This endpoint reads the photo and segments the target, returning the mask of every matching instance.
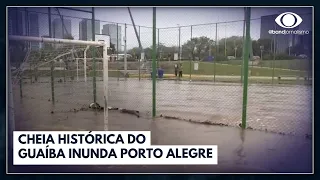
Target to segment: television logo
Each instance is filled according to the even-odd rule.
[[[292,12],[286,12],[281,14],[275,19],[275,21],[276,23],[283,28],[287,28],[289,29],[294,28],[301,24],[302,20],[302,18],[298,15]]]

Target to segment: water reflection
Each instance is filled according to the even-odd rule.
[[[241,128],[239,131],[239,136],[241,141],[239,145],[236,150],[236,154],[238,158],[237,160],[236,158],[236,164],[242,164],[242,165],[246,164],[245,160],[246,156],[246,154],[244,150],[245,135],[246,131],[246,130]]]

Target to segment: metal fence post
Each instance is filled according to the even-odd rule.
[[[95,104],[96,102],[96,68],[95,51],[95,47],[93,47],[92,49],[92,53],[93,69],[93,98]],[[92,7],[92,41],[95,41],[95,16],[94,7]]]
[[[154,6],[153,11],[153,42],[152,59],[152,117],[155,117],[156,115],[156,9]]]
[[[245,39],[245,27],[246,29],[245,24],[246,26],[245,22],[246,24],[245,20],[243,22],[243,35],[242,50],[242,56],[241,71],[241,85],[243,82],[243,73],[244,59],[245,45],[244,47]],[[244,11],[244,19],[245,19],[245,9]]]
[[[117,55],[116,59],[117,63],[116,61],[117,67],[117,79],[119,82],[119,74],[120,76],[119,69],[119,27],[118,23],[116,24],[117,28]]]
[[[26,7],[25,10],[25,23],[26,21],[25,25],[26,35],[27,36],[29,35],[29,31],[28,18],[28,11]],[[23,87],[22,83],[23,85],[22,78],[22,73],[18,73],[20,74],[18,78],[19,78],[19,82],[20,94],[21,99],[23,96],[23,89],[22,85]],[[26,43],[27,48],[29,44],[30,43]],[[32,74],[31,76],[31,82],[32,80]],[[20,67],[21,65],[23,63],[20,63]],[[30,66],[30,63],[29,64]]]
[[[64,23],[64,19],[63,15],[60,16],[61,20],[61,24],[62,32],[61,30],[62,34],[62,37],[60,38],[65,38],[65,34]]]
[[[214,60],[214,83],[216,80],[216,63],[218,52],[218,30],[217,32],[218,26],[217,28],[218,24],[217,22],[216,24],[216,28],[215,39],[216,53],[216,58]]]
[[[124,33],[125,34],[124,37],[124,44],[125,42],[124,47],[124,71],[125,81],[127,78],[127,24],[125,24],[125,28]]]
[[[29,36],[29,11],[28,13],[27,8],[25,8],[26,11],[24,12],[26,13],[25,16],[25,20],[26,22],[25,21],[26,29],[26,36]],[[31,62],[29,62],[29,70],[30,82],[32,85],[33,81],[33,77],[32,73],[33,73],[31,65]],[[27,44],[27,48],[31,48],[31,46],[30,42],[25,43]],[[17,22],[18,22],[17,18],[16,21]],[[16,12],[18,12],[17,10]],[[16,17],[18,17],[17,15]]]
[[[247,109],[247,105],[248,81],[248,65],[249,57],[250,49],[249,51],[250,44],[249,44],[251,39],[250,34],[250,21],[251,9],[252,8],[248,7],[245,12],[246,16],[245,20],[246,22],[246,39],[245,43],[244,66],[244,75],[243,94],[243,98],[242,117],[242,122],[241,126],[244,130],[246,127]]]
[[[225,24],[225,32],[224,45],[224,54],[226,58],[227,56],[227,34],[226,30],[227,28],[227,24]],[[236,56],[235,57],[236,59]]]
[[[178,43],[179,45],[178,44],[179,48],[178,52],[179,58],[179,63],[181,63],[181,29],[179,25],[179,32],[178,30],[179,34],[179,41]]]
[[[20,94],[20,98],[24,97],[23,96],[23,92],[22,81],[22,75],[19,75],[19,82]],[[11,70],[11,69],[10,68],[10,70]]]
[[[52,103],[55,104],[55,100],[54,89],[54,61],[52,61],[51,64],[51,70],[50,68],[51,72],[51,91],[52,99]]]
[[[273,35],[274,39],[273,37],[273,54],[272,69],[272,86],[274,83],[274,75],[275,71],[274,73],[275,69],[275,65],[276,53],[276,45],[277,47],[276,39],[276,35]],[[274,24],[274,28],[276,31],[276,24]]]
[[[140,58],[139,60],[138,58],[139,64],[138,62],[139,66],[139,82],[141,79],[141,62],[142,58],[141,60],[141,54],[143,50],[141,47]],[[140,26],[138,26],[139,28],[139,40],[140,38]]]
[[[157,39],[158,43],[157,44],[157,68],[159,68],[160,62],[159,63],[160,60],[159,55],[160,57],[159,52],[159,29],[157,29],[158,34]]]
[[[190,72],[189,77],[189,81],[191,81],[192,77],[192,58],[194,57],[191,57],[190,60],[190,65],[189,65],[190,67],[190,71],[189,74]],[[191,38],[190,39],[192,43],[192,33],[193,27],[191,24]],[[194,53],[194,49],[192,49],[192,55]]]
[[[64,82],[65,84],[66,80],[66,70],[67,66],[65,62],[65,66],[63,70]]]
[[[65,37],[65,36],[64,32],[65,34],[64,23],[64,19],[63,15],[60,16],[61,20],[61,24],[62,32],[61,30],[62,34],[61,33],[63,39]],[[69,65],[68,60],[66,60],[67,64],[65,62],[65,67],[63,71],[64,75],[64,83],[66,83],[66,78],[68,71],[67,69]]]
[[[53,97],[51,97],[53,105],[55,103],[55,99],[54,86],[54,61],[52,61],[51,64],[51,70],[50,68],[51,72],[51,96]],[[51,24],[52,26],[51,21],[51,9],[49,6],[48,11],[48,15],[49,31],[49,37],[52,38],[52,29]]]
[[[8,99],[8,131],[9,129],[8,143],[11,147],[12,146],[13,132],[15,129],[15,117],[14,106],[14,102],[12,86],[12,79],[11,64],[10,55],[10,51],[9,51],[7,56],[8,60],[9,71],[8,72],[8,91],[6,95],[9,96]]]

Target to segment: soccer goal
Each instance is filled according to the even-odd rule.
[[[52,112],[57,111],[66,111],[66,108],[77,110],[84,107],[88,107],[93,103],[100,104],[104,112],[104,129],[108,131],[108,111],[107,107],[108,97],[108,57],[107,50],[110,45],[110,39],[102,41],[98,39],[97,41],[87,41],[64,39],[60,39],[41,37],[15,36],[9,36],[9,54],[8,59],[9,63],[9,77],[11,88],[10,92],[15,96],[9,104],[12,108],[16,97],[35,100],[32,104],[37,104],[37,106],[44,107],[46,102],[54,104]],[[96,86],[86,81],[96,81],[96,76],[100,76],[101,83]],[[92,98],[94,93],[98,98]]]
[[[99,81],[101,81],[103,76],[103,58],[86,58],[86,53],[83,58],[75,58],[75,62],[76,80],[79,82],[88,82],[88,75],[90,81],[90,73],[91,75],[94,70],[95,72],[96,80]],[[92,61],[96,60],[95,61],[95,62]]]

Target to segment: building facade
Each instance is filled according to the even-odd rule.
[[[29,22],[29,30],[28,34],[29,36],[38,37],[40,36],[39,27],[39,18],[38,14],[34,13],[30,13],[28,14]],[[31,49],[38,49],[40,47],[40,43],[36,42],[31,42]]]
[[[121,34],[121,26],[117,26],[116,24],[105,24],[104,26],[103,24],[102,34],[104,34],[110,36],[110,41],[113,45],[114,44],[116,51],[121,51],[122,44],[121,37],[122,37]]]
[[[66,19],[56,18],[58,19],[54,19],[52,25],[52,34],[54,38],[64,39],[65,38],[69,36],[72,36],[71,25],[71,21],[70,19]]]
[[[8,13],[8,34],[11,35],[16,35],[23,36],[23,35],[27,36],[38,37],[40,36],[39,23],[39,17],[37,13],[31,13],[27,11],[22,11],[17,8],[9,8]],[[37,49],[40,47],[40,43],[35,42],[31,42],[30,44],[32,49]]]
[[[8,8],[8,34],[11,35],[24,35],[24,26],[23,15],[22,11],[20,11],[16,8]]]
[[[92,39],[92,21],[88,19],[86,19],[82,20],[79,24],[79,38],[80,40],[91,41]],[[95,23],[95,34],[100,34],[100,21],[96,20]]]

